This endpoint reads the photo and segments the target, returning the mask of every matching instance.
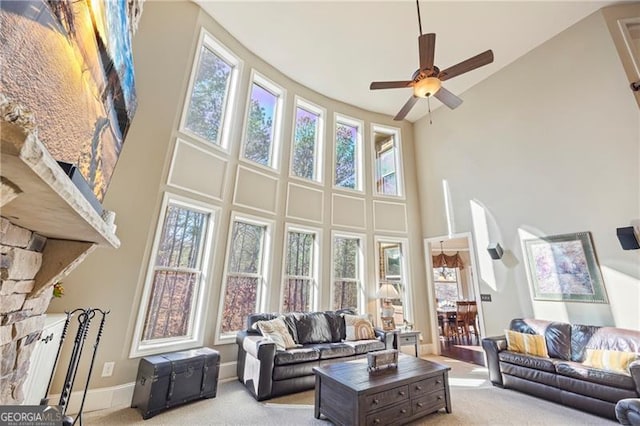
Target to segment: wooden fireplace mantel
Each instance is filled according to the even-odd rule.
[[[121,243],[111,228],[95,210],[47,151],[46,147],[39,141],[35,132],[30,132],[17,123],[0,121],[1,156],[0,173],[3,179],[3,187],[12,187],[14,194],[9,196],[3,191],[3,199],[1,205],[1,215],[15,224],[52,239],[78,241],[109,247],[117,248]]]

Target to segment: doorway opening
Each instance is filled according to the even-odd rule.
[[[482,307],[480,300],[477,268],[474,247],[471,233],[463,233],[450,236],[444,236],[425,239],[425,246],[429,304],[432,314],[432,335],[437,337],[434,341],[434,352],[440,355],[477,364],[484,365],[484,355],[480,343],[484,333],[484,325]]]

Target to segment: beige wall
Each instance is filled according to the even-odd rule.
[[[448,234],[442,192],[442,180],[447,179],[450,188],[456,232],[473,231],[476,245],[486,226],[489,241],[501,243],[506,252],[502,261],[490,261],[485,245],[476,247],[480,273],[480,292],[492,294],[493,302],[484,304],[487,335],[500,334],[511,318],[522,315],[592,324],[607,324],[640,329],[640,315],[637,308],[640,297],[640,251],[622,251],[614,230],[640,218],[639,178],[640,130],[639,113],[603,18],[599,11],[563,32],[463,94],[464,104],[454,111],[439,107],[433,114],[431,126],[426,117],[415,123],[416,160],[420,166],[418,176],[424,236],[429,237]],[[520,239],[523,230],[535,236],[590,231],[602,270],[610,304],[565,303],[531,301]],[[470,201],[485,209],[484,225],[473,227]]]
[[[50,312],[59,312],[79,306],[96,306],[111,310],[97,358],[91,388],[99,388],[134,382],[139,359],[129,359],[129,353],[163,192],[168,191],[221,208],[212,260],[212,277],[207,283],[210,289],[207,301],[204,344],[219,349],[223,363],[232,363],[236,356],[235,344],[215,345],[214,335],[216,330],[230,215],[234,211],[267,218],[275,221],[270,279],[272,285],[266,311],[277,311],[279,305],[285,223],[293,223],[322,229],[322,257],[320,309],[330,309],[329,281],[330,277],[331,230],[359,232],[366,236],[366,269],[367,308],[376,318],[374,236],[408,238],[411,257],[410,278],[416,303],[413,320],[417,329],[430,330],[429,319],[421,301],[426,300],[426,291],[416,173],[414,165],[413,129],[409,122],[395,123],[389,117],[362,110],[324,97],[294,82],[249,52],[193,3],[163,2],[147,2],[133,47],[139,106],[104,203],[106,208],[117,212],[117,233],[123,243],[119,250],[101,250],[95,253],[65,281],[66,295],[51,305]],[[177,132],[201,25],[244,61],[232,125],[230,152],[227,154]],[[286,218],[289,180],[288,172],[295,94],[326,108],[324,182],[322,186],[295,181],[298,186],[312,189],[311,193],[302,189],[296,197],[311,197],[308,203],[322,201],[322,223]],[[269,172],[238,160],[250,74],[252,68],[284,88],[286,92],[280,172]],[[361,195],[332,190],[332,148],[334,112],[363,121],[366,192]],[[401,128],[406,200],[386,199],[372,196],[371,123]],[[333,197],[338,193],[357,198],[364,207],[364,227],[333,226],[330,218],[342,216]],[[387,228],[399,221],[386,215],[397,214],[398,208],[406,211],[407,228],[404,232],[376,231],[373,220]],[[192,144],[180,146],[180,159],[175,164],[170,178],[169,173],[177,137]],[[110,378],[98,377],[105,361],[116,361],[114,373]],[[64,371],[59,368],[53,390],[59,389]],[[252,192],[243,182],[260,186],[264,190]],[[263,207],[273,213],[259,211],[247,205]],[[212,169],[204,169],[195,165],[213,164]],[[298,209],[306,200],[297,198]],[[176,188],[171,182],[179,182],[183,188]]]

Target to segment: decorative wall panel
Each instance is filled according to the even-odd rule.
[[[353,197],[333,194],[332,205],[332,224],[334,225],[352,227],[364,229],[366,226],[365,201],[364,199]]]
[[[183,189],[191,191],[220,200],[223,198],[224,184],[227,166],[227,161],[223,158],[217,156],[188,142],[178,139],[175,149],[172,163],[168,178],[168,184]]]
[[[288,187],[286,216],[291,218],[300,219],[321,223],[323,220],[323,192],[324,191],[290,183]]]
[[[278,186],[278,182],[277,178],[249,169],[245,167],[239,166],[237,172],[236,183],[233,200],[234,204],[270,213],[275,214],[277,204]]]
[[[406,205],[399,203],[394,203],[378,201],[373,201],[374,213],[374,230],[377,231],[403,232],[407,232],[407,222]]]

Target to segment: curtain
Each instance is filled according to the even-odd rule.
[[[451,268],[455,268],[464,269],[464,263],[458,252],[453,255],[445,255],[443,251],[439,255],[435,255],[432,259],[434,268],[444,267]]]

